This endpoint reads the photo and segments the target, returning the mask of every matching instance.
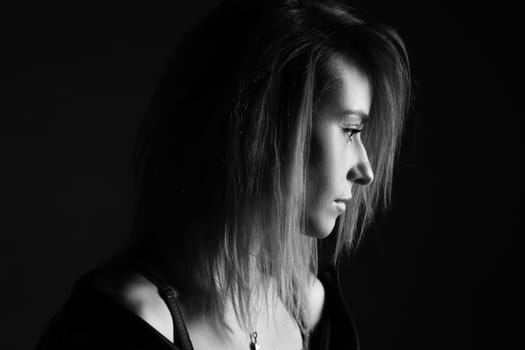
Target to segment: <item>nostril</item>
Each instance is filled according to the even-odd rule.
[[[367,165],[363,165],[361,180],[362,181],[362,185],[367,185],[371,183],[373,181],[374,177],[372,170],[369,164],[365,164]]]
[[[373,176],[369,174],[364,174],[359,178],[355,181],[355,182],[361,185],[366,185],[370,184],[373,180]]]
[[[371,183],[373,181],[374,177],[371,167],[367,164],[361,164],[354,167],[349,171],[347,179],[359,185],[367,185]]]

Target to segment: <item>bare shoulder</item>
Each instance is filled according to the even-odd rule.
[[[163,299],[159,295],[157,287],[148,279],[142,275],[131,270],[124,270],[104,271],[96,274],[92,280],[92,284],[111,298],[140,317],[160,333],[171,341],[173,341],[173,327],[169,310]]]
[[[309,285],[308,294],[308,322],[309,328],[313,329],[318,323],[321,317],[324,305],[325,299],[325,291],[324,287],[322,283],[317,277],[312,274]]]

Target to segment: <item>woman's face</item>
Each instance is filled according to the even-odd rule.
[[[335,73],[339,83],[325,94],[314,111],[311,146],[311,156],[309,161],[308,176],[306,192],[306,211],[308,222],[307,234],[317,238],[323,238],[329,235],[334,228],[337,217],[343,214],[352,196],[352,188],[354,184],[366,185],[373,180],[373,174],[365,148],[358,132],[364,129],[371,104],[371,89],[369,81],[364,72],[351,61],[336,56],[334,60]]]

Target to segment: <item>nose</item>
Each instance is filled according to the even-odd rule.
[[[354,183],[362,185],[367,185],[371,183],[374,179],[374,175],[367,153],[363,143],[359,139],[359,145],[357,145],[357,150],[356,150],[358,154],[357,158],[357,162],[351,167],[347,175],[348,180]]]

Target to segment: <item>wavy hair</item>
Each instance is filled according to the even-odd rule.
[[[229,1],[217,8],[189,33],[173,54],[140,128],[135,150],[137,193],[135,244],[159,246],[178,261],[175,278],[192,282],[194,289],[181,290],[181,298],[202,308],[218,326],[224,324],[225,300],[230,298],[237,316],[247,330],[251,329],[253,315],[249,311],[257,290],[268,300],[269,284],[306,335],[309,331],[306,321],[306,291],[309,275],[317,273],[317,239],[299,233],[305,233],[305,194],[312,123],[316,103],[338,77],[331,68],[334,56],[341,55],[353,58],[368,75],[372,84],[373,96],[369,125],[362,136],[376,177],[372,184],[357,190],[345,217],[339,217],[337,225],[337,244],[333,257],[334,264],[344,247],[351,247],[370,221],[379,202],[387,206],[390,195],[394,164],[409,99],[410,84],[408,58],[403,42],[394,30],[386,26],[368,23],[358,18],[340,1]],[[253,290],[254,283],[260,283],[264,288]]]

